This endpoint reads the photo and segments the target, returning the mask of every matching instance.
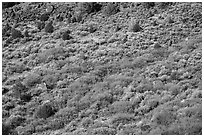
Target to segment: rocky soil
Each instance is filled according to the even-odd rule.
[[[189,2],[185,3],[156,3],[152,2],[146,3],[62,3],[32,3],[3,3],[2,16],[2,118],[2,131],[4,135],[10,134],[17,135],[62,135],[150,135],[202,135],[202,130],[202,9],[202,3]]]

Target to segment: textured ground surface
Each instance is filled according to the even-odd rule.
[[[100,135],[104,134],[133,135],[164,134],[202,134],[202,37],[202,3],[196,3],[88,3],[21,3],[17,5],[4,5],[2,12],[2,71],[2,104],[3,134],[17,134],[22,135],[35,134],[73,134],[78,135],[95,134]]]

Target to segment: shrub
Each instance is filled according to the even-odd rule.
[[[10,134],[12,129],[11,128],[7,123],[2,123],[2,135],[9,135]]]
[[[45,28],[45,22],[40,22],[42,21],[38,22],[37,23],[37,27],[40,31],[41,30]]]
[[[20,4],[20,2],[2,2],[2,9],[9,8],[9,7],[13,7],[15,5]]]
[[[14,28],[12,28],[11,31],[11,35],[13,39],[20,38],[24,37],[23,36],[20,30],[18,30]]]
[[[49,18],[50,14],[46,12],[47,13],[42,13],[44,14],[40,15],[39,20],[42,21],[47,21]]]
[[[172,85],[169,89],[169,90],[171,93],[171,94],[175,96],[179,94],[180,92],[181,87],[178,85]]]
[[[8,91],[9,93],[9,89],[6,87],[2,87],[2,95],[7,93]]]
[[[23,82],[26,87],[30,88],[36,85],[36,84],[40,84],[41,82],[41,76],[35,73],[31,73],[27,75]]]
[[[52,24],[54,22],[50,21],[47,25],[46,23],[45,30],[45,32],[49,33],[53,33],[54,32],[54,28]]]
[[[68,34],[72,33],[68,30],[64,32],[63,31],[62,38],[64,40],[70,40],[72,37]]]
[[[103,13],[108,16],[115,14],[118,12],[119,12],[119,8],[117,4],[112,3],[108,3],[108,5],[104,8]]]
[[[54,114],[54,110],[51,104],[50,103],[47,103],[40,105],[37,109],[34,115],[35,117],[40,118],[46,119],[47,118]]]
[[[25,101],[29,101],[31,98],[31,96],[30,96],[26,93],[28,90],[26,86],[24,85],[19,81],[17,81],[13,86],[12,88],[14,97],[19,98]]]
[[[139,21],[135,22],[134,20],[131,20],[128,30],[131,32],[138,32],[142,29],[139,24]]]
[[[100,3],[92,2],[80,2],[78,5],[79,10],[83,13],[85,13],[89,14],[93,12],[97,12],[101,10],[102,5],[98,4]]]
[[[155,122],[157,123],[155,124],[167,126],[171,124],[171,123],[175,121],[175,117],[173,113],[167,110],[163,110],[159,112],[155,114],[154,113],[153,120]]]
[[[47,88],[49,89],[53,89],[56,84],[58,79],[57,76],[51,75],[47,75],[43,77],[45,78],[42,79],[42,82],[45,82]]]
[[[148,9],[155,6],[155,2],[144,2],[142,3],[143,7],[144,7]]]

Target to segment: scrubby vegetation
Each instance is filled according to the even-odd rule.
[[[9,135],[131,135],[202,135],[202,12],[202,3],[192,2],[131,2],[117,2],[105,3],[101,2],[63,3],[21,2],[23,3],[3,3],[2,18],[2,135]]]

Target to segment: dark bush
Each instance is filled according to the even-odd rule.
[[[47,21],[49,18],[50,14],[48,13],[42,13],[44,14],[40,15],[39,20],[42,21]]]
[[[6,87],[2,87],[2,95],[8,92],[10,90]]]
[[[2,123],[2,135],[9,135],[11,131],[11,127],[7,124],[6,123]]]
[[[153,120],[157,123],[155,124],[167,126],[171,124],[173,122],[174,122],[176,117],[175,116],[173,113],[167,110],[162,110],[162,111],[155,114],[154,113],[154,117]]]
[[[2,9],[9,8],[9,7],[13,7],[15,5],[20,4],[20,2],[2,2]]]
[[[63,31],[62,38],[64,40],[70,40],[72,37],[70,35],[71,32],[68,30],[64,32]]]
[[[44,76],[45,77],[41,80],[44,82],[45,82],[47,88],[49,89],[53,89],[57,82],[57,78],[58,79],[56,76],[52,75],[48,75]]]
[[[17,98],[21,98],[22,94],[25,94],[23,93],[27,92],[28,89],[27,89],[25,85],[23,85],[20,81],[16,81],[12,88],[13,92],[13,95]]]
[[[23,36],[21,32],[21,31],[18,30],[14,28],[12,28],[11,31],[11,35],[13,39],[20,38],[24,37]]]
[[[35,117],[42,118],[46,119],[47,118],[54,114],[54,109],[53,109],[51,104],[50,103],[46,103],[41,105],[40,105],[36,111],[35,113]]]
[[[119,6],[116,4],[112,3],[108,3],[108,5],[103,9],[103,13],[107,16],[109,16],[117,13],[118,11],[119,13]]]
[[[49,33],[53,33],[54,32],[54,28],[52,24],[54,22],[50,21],[47,25],[46,23],[45,30],[45,32]]]
[[[148,9],[155,6],[155,2],[143,2],[142,4],[144,7]]]
[[[45,23],[43,22],[37,22],[37,28],[40,30],[44,29],[45,25]]]
[[[100,3],[94,2],[80,2],[78,5],[79,10],[83,13],[85,13],[89,14],[93,12],[97,12],[101,10],[102,5],[98,4]]]
[[[130,24],[128,29],[129,29],[130,32],[139,32],[142,28],[140,26],[138,21],[136,22],[132,20]]]

